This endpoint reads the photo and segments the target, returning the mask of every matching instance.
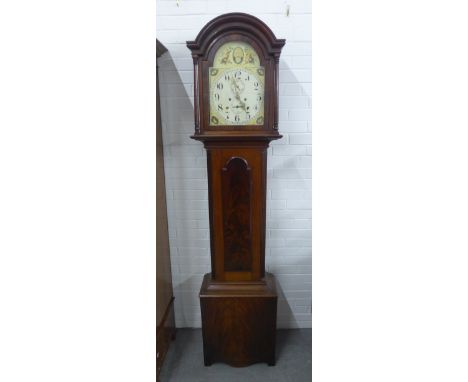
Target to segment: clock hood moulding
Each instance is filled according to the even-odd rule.
[[[261,20],[251,15],[243,13],[227,13],[213,19],[205,25],[193,41],[187,41],[187,46],[191,51],[194,67],[194,111],[195,133],[191,138],[202,141],[243,141],[248,140],[268,142],[282,137],[278,131],[279,65],[279,60],[282,48],[285,44],[285,39],[277,39],[271,29]],[[236,124],[222,122],[218,123],[219,118],[215,120],[216,127],[210,123],[210,83],[208,77],[209,67],[213,65],[214,53],[223,43],[240,40],[252,45],[260,58],[260,63],[264,70],[264,84],[263,111],[264,115],[257,124],[248,123],[244,124],[240,123]]]
[[[192,52],[192,56],[203,56],[208,48],[216,38],[222,35],[226,32],[246,32],[256,37],[261,40],[268,53],[279,60],[280,52],[286,41],[285,39],[277,39],[269,27],[261,20],[251,15],[244,13],[227,13],[219,16],[211,20],[205,26],[199,33],[194,41],[187,41],[187,46]]]

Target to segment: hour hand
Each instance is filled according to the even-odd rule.
[[[240,106],[238,107],[241,107],[244,111],[245,109],[245,104],[240,98],[239,92],[238,94],[237,92],[235,96],[236,98],[240,104]]]

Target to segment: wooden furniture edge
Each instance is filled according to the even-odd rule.
[[[157,381],[159,382],[159,375],[169,348],[171,340],[175,340],[175,331],[176,333],[174,314],[174,301],[176,297],[172,296],[170,301],[167,306],[164,314],[162,319],[160,323],[156,329],[156,347],[157,355],[156,353],[157,361]]]

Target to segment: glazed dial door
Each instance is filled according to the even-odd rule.
[[[220,47],[216,53],[213,65],[209,70],[210,126],[223,125],[262,125],[264,121],[264,86],[265,70],[260,65],[258,56],[253,48],[245,42],[239,41],[226,43]]]

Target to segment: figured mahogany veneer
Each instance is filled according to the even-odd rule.
[[[286,40],[277,39],[267,25],[255,17],[241,13],[229,13],[211,20],[200,32],[195,41],[186,42],[194,61],[194,103],[195,133],[191,138],[203,142],[207,156],[211,257],[212,272],[205,275],[200,294],[205,365],[219,361],[235,366],[245,366],[257,362],[266,362],[270,365],[275,365],[275,349],[277,294],[273,275],[265,273],[266,180],[267,168],[267,151],[269,142],[282,137],[278,132],[278,67],[280,52]],[[243,125],[209,126],[209,70],[217,50],[225,42],[245,41],[255,50],[265,71],[264,117],[263,125]]]
[[[231,157],[222,169],[221,179],[222,185],[223,234],[224,236],[224,271],[229,272],[252,271],[252,256],[251,245],[252,223],[251,188],[252,184],[251,179],[251,172],[247,162],[244,158],[236,157]]]

